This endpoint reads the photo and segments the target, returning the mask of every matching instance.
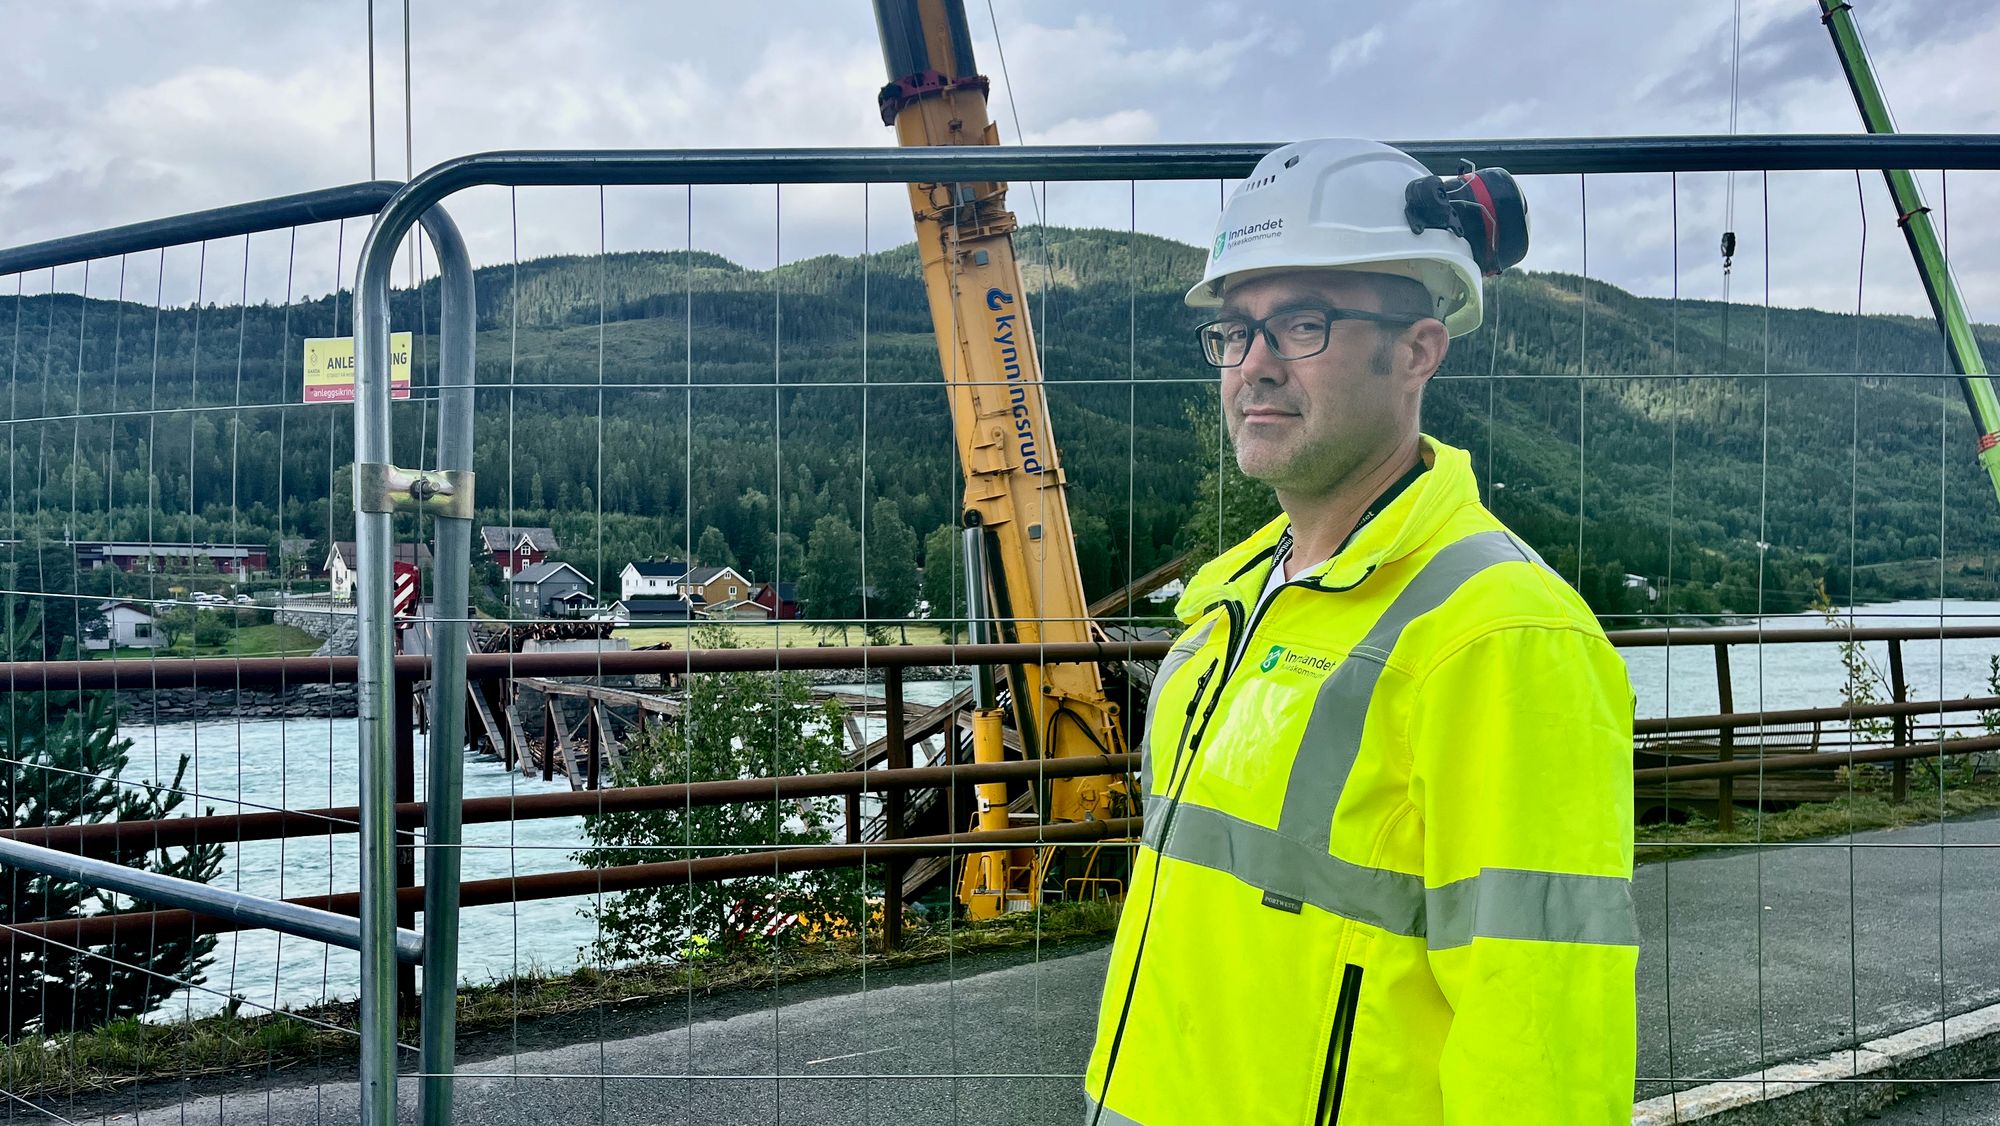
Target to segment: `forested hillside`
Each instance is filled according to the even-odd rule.
[[[1973,435],[1953,379],[1906,376],[1945,370],[1936,329],[1926,321],[1641,298],[1570,275],[1514,275],[1494,283],[1488,326],[1457,342],[1427,405],[1426,429],[1472,450],[1498,510],[1606,612],[1649,609],[1621,576],[1671,577],[1672,608],[1698,612],[1797,607],[1821,577],[1838,593],[1858,574],[1862,594],[1935,593],[1943,547],[1950,594],[1988,593],[1986,556],[2000,546],[2000,513],[1970,455]],[[796,575],[806,533],[827,514],[859,526],[873,498],[890,498],[919,536],[952,519],[960,486],[914,250],[908,246],[861,259],[826,257],[755,272],[701,251],[549,258],[480,270],[477,459],[482,521],[555,527],[567,558],[605,584],[627,560],[675,552],[714,527],[742,566],[767,578],[779,550]],[[7,538],[78,536],[197,541],[342,538],[348,525],[349,411],[299,404],[301,338],[346,334],[352,309],[345,294],[290,306],[154,308],[67,296],[0,299],[0,347],[8,363]],[[1186,549],[1202,554],[1267,510],[1262,490],[1216,478],[1212,377],[1196,357],[1179,293],[1200,268],[1199,250],[1146,235],[1033,228],[1019,235],[1089,590],[1098,594]],[[399,461],[415,464],[435,362],[436,283],[394,295],[395,327],[419,333],[418,400],[396,407]]]

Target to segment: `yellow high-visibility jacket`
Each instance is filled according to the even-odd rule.
[[[1425,438],[1428,469],[1327,563],[1299,574],[1257,612],[1283,517],[1200,570],[1177,607],[1188,628],[1162,665],[1151,696],[1142,770],[1146,826],[1112,953],[1086,1085],[1088,1123],[1223,1126],[1308,1123],[1595,1126],[1629,1122],[1634,1088],[1636,927],[1631,904],[1633,698],[1623,663],[1582,600],[1480,504],[1467,452]]]

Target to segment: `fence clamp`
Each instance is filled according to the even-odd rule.
[[[355,467],[355,491],[357,511],[388,514],[399,510],[427,512],[435,516],[470,520],[474,513],[474,473],[469,470],[411,470],[381,463],[357,463]]]

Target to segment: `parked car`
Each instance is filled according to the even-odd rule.
[[[251,595],[245,594],[237,594],[233,600],[236,605],[255,605],[255,600]]]

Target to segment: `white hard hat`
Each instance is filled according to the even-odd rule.
[[[1319,268],[1360,270],[1408,277],[1424,284],[1451,336],[1473,331],[1481,321],[1481,270],[1465,237],[1437,226],[1413,233],[1405,196],[1412,182],[1431,176],[1428,168],[1401,150],[1371,140],[1323,139],[1287,144],[1264,156],[1250,177],[1235,188],[1222,211],[1201,281],[1187,292],[1185,303],[1198,309],[1219,306],[1226,283],[1258,274]]]

